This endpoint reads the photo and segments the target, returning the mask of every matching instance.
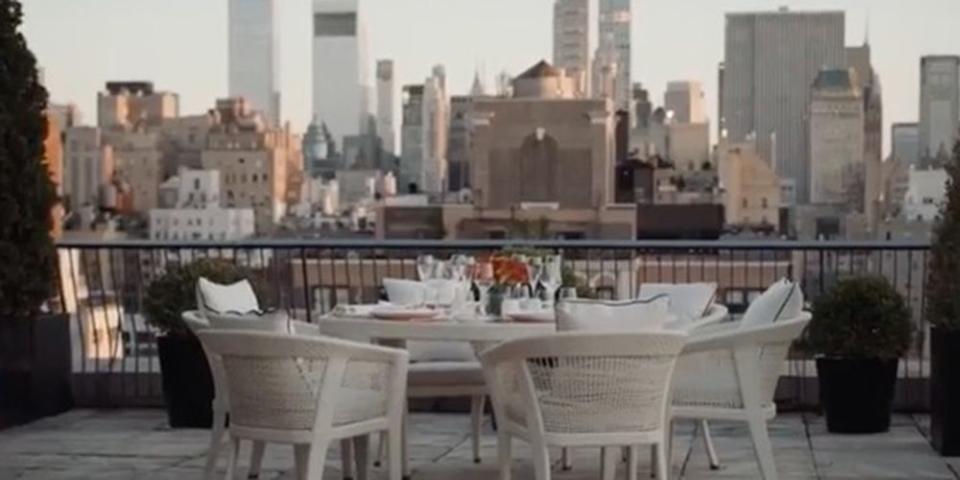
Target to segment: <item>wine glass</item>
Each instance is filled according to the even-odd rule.
[[[525,263],[527,271],[531,295],[537,291],[542,274],[543,274],[544,264],[543,260],[539,257],[530,257]]]
[[[543,286],[545,290],[545,295],[548,303],[552,304],[556,297],[556,293],[562,284],[562,257],[559,255],[551,255],[546,257],[543,263],[542,273],[540,277],[540,282]]]
[[[487,304],[489,300],[489,291],[493,286],[495,281],[493,264],[488,261],[478,261],[474,266],[472,273],[473,281],[477,288],[480,295],[479,301],[482,315],[486,315]]]
[[[416,262],[417,270],[420,281],[426,281],[432,279],[435,272],[435,260],[433,255],[426,254],[418,256]]]

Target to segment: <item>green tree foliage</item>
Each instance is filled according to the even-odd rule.
[[[55,252],[51,235],[51,209],[56,201],[56,194],[44,161],[44,142],[47,130],[44,112],[47,102],[47,92],[39,82],[36,61],[19,29],[22,21],[21,4],[16,0],[0,0],[0,322],[29,320],[38,314],[41,306],[53,293],[55,258]]]
[[[960,141],[954,148],[953,156],[944,166],[948,175],[945,201],[941,208],[940,218],[934,229],[934,238],[929,259],[929,274],[926,290],[926,314],[929,321],[936,327],[951,330],[960,330]]]

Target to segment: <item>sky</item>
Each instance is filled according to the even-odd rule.
[[[53,101],[78,104],[87,123],[96,122],[95,96],[107,80],[151,80],[158,89],[179,93],[182,114],[201,113],[212,107],[216,98],[227,95],[227,0],[23,0],[25,16],[23,31],[40,64]],[[874,66],[880,76],[884,93],[885,151],[889,151],[889,124],[917,120],[919,95],[919,58],[929,54],[960,54],[960,0],[633,0],[633,81],[643,82],[659,104],[667,82],[674,80],[699,80],[704,86],[710,118],[716,118],[717,66],[723,58],[725,12],[772,10],[784,5],[793,10],[845,10],[847,45],[861,45],[869,32]],[[445,65],[451,94],[467,93],[475,72],[480,71],[489,90],[498,72],[519,73],[539,60],[552,58],[552,0],[361,0],[368,30],[371,83],[376,59],[393,58],[398,86],[422,82],[436,63]],[[275,0],[281,2],[281,77],[283,118],[301,131],[311,117],[311,0]],[[591,27],[595,43],[596,16],[594,11]]]

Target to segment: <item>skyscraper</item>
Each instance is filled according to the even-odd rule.
[[[396,140],[395,136],[394,121],[394,64],[392,60],[379,60],[377,63],[377,132],[382,141],[382,146],[383,150],[391,154],[396,154],[395,144]]]
[[[369,90],[366,57],[366,32],[359,6],[359,0],[313,0],[313,108],[315,121],[326,124],[335,140],[341,145],[345,136],[357,135],[365,130],[369,118]]]
[[[402,192],[408,192],[413,184],[418,189],[422,188],[422,178],[424,147],[424,85],[407,85],[403,87],[402,98],[401,155],[399,170],[399,176],[400,188]]]
[[[554,33],[553,48],[554,65],[565,70],[567,76],[574,78],[577,82],[581,96],[586,96],[589,92],[590,63],[589,54],[589,16],[590,4],[589,0],[555,0],[554,7]]]
[[[921,59],[920,137],[920,160],[930,160],[951,152],[960,127],[960,56],[926,56]]]
[[[432,194],[440,194],[446,191],[445,184],[447,177],[447,155],[450,114],[449,101],[446,86],[446,78],[444,66],[438,65],[433,68],[432,76],[427,78],[424,84],[423,112],[423,155],[422,188],[424,192]]]
[[[700,83],[696,81],[674,81],[668,83],[667,90],[664,95],[664,107],[669,111],[673,111],[674,114],[673,119],[678,123],[684,124],[691,123],[705,123],[706,121],[704,98],[704,94]]]
[[[784,8],[774,12],[727,14],[726,25],[723,88],[720,101],[722,122],[731,142],[741,142],[755,135],[760,157],[774,160],[775,171],[782,180],[796,185],[797,203],[806,203],[809,198],[808,122],[806,116],[810,104],[812,83],[823,67],[846,67],[844,43],[845,28],[843,12],[791,12]]]
[[[631,23],[632,19],[631,8],[631,0],[600,0],[599,6],[598,29],[598,46],[595,64],[595,79],[599,76],[596,72],[603,72],[605,65],[615,64],[615,78],[612,97],[615,103],[616,108],[629,110],[630,106],[631,80]]]
[[[855,185],[863,180],[864,152],[864,104],[856,73],[853,69],[823,69],[814,82],[809,115],[810,150],[810,202],[815,204],[846,205],[853,203],[858,210],[862,204],[862,196],[853,191]]]
[[[891,127],[892,146],[891,159],[902,162],[908,165],[916,165],[919,160],[920,142],[919,125],[916,123],[894,123]]]
[[[279,125],[281,116],[280,112],[281,100],[279,74],[280,48],[278,20],[279,0],[228,0],[228,72],[229,95],[233,97],[244,97],[254,109],[262,112],[265,119],[273,125]]]

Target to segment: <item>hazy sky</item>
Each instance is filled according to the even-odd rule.
[[[226,12],[227,0],[24,0],[26,37],[44,70],[53,101],[78,103],[88,123],[95,121],[95,94],[107,79],[144,79],[154,81],[158,88],[180,93],[182,113],[199,113],[211,107],[215,98],[227,94],[227,51]],[[919,57],[933,53],[960,54],[960,0],[634,0],[633,80],[645,83],[659,104],[667,81],[690,78],[704,83],[711,118],[716,117],[716,68],[723,55],[724,12],[772,9],[785,4],[795,10],[830,9],[846,11],[847,44],[862,44],[868,17],[874,65],[882,79],[886,123],[916,120],[918,106]],[[433,64],[445,64],[451,93],[467,92],[476,68],[483,68],[488,89],[499,71],[518,73],[539,59],[552,57],[552,0],[361,0],[368,23],[371,76],[376,58],[395,59],[398,84],[423,82]],[[283,116],[299,129],[309,121],[311,107],[310,0],[281,0],[281,17]]]

